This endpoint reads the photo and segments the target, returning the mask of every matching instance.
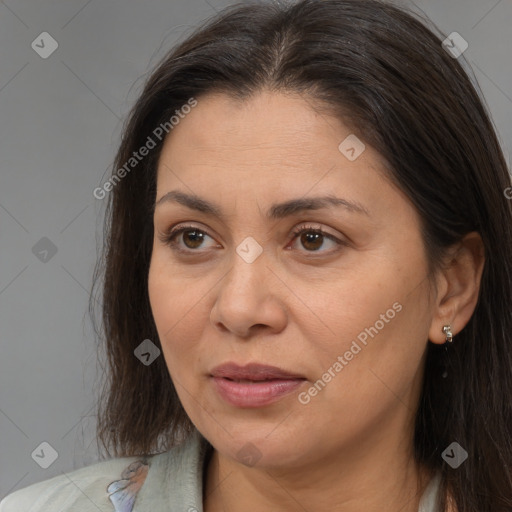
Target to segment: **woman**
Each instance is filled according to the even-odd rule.
[[[111,459],[16,491],[2,501],[1,512],[18,510],[219,511],[366,511],[475,512],[512,510],[511,460],[512,333],[512,209],[506,192],[511,184],[499,142],[481,99],[457,59],[412,13],[375,0],[303,0],[291,5],[256,3],[230,7],[195,32],[168,55],[150,77],[127,122],[112,177],[94,192],[97,198],[109,196],[103,309],[108,377],[99,411],[99,438]]]

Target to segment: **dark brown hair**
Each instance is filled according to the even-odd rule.
[[[460,512],[512,511],[512,278],[512,208],[503,191],[511,185],[504,156],[481,93],[457,60],[442,47],[443,36],[413,12],[377,0],[305,0],[285,5],[257,2],[231,6],[206,22],[168,54],[150,76],[125,125],[112,176],[118,172],[156,129],[191,99],[212,92],[222,92],[243,101],[264,88],[278,92],[298,92],[338,114],[357,136],[375,148],[389,162],[389,178],[405,192],[419,213],[431,271],[438,269],[445,250],[473,230],[483,238],[486,258],[478,302],[472,318],[448,349],[428,342],[424,381],[415,424],[414,452],[417,461],[434,472],[441,472],[442,511],[448,489]],[[153,241],[153,208],[156,192],[156,167],[163,141],[158,141],[157,146],[109,190],[105,222],[105,247],[95,271],[94,285],[104,270],[102,323],[105,353],[99,359],[108,363],[98,409],[98,438],[110,456],[136,455],[163,452],[187,437],[194,428],[179,401],[162,356],[146,367],[134,355],[134,349],[147,338],[160,345],[148,298],[147,280]],[[468,452],[468,459],[455,470],[446,464],[440,454],[455,440]]]

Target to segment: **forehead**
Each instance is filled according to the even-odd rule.
[[[166,185],[184,175],[191,177],[194,183],[219,183],[228,176],[242,186],[242,181],[256,175],[267,185],[292,181],[310,182],[328,174],[334,174],[342,169],[347,173],[354,172],[364,173],[382,171],[382,160],[379,154],[367,145],[361,155],[354,161],[349,161],[339,149],[340,144],[349,136],[354,137],[349,128],[323,107],[320,112],[312,99],[302,97],[296,94],[284,94],[272,92],[261,92],[243,101],[221,94],[211,94],[197,99],[197,106],[184,116],[166,137],[159,160],[158,175],[159,187],[164,180]],[[331,172],[336,167],[337,171]]]

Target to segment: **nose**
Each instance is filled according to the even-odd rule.
[[[271,266],[263,251],[253,262],[235,252],[232,266],[223,277],[218,285],[214,304],[211,311],[210,320],[215,327],[226,332],[231,332],[239,338],[247,339],[262,330],[267,329],[272,333],[280,332],[285,327],[287,319],[287,312],[285,299],[287,288]]]

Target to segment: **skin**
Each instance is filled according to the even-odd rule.
[[[171,201],[158,204],[154,213],[155,235],[148,284],[150,300],[166,363],[183,406],[193,423],[215,448],[205,475],[204,511],[246,511],[248,503],[252,512],[308,510],[350,512],[417,511],[421,496],[431,476],[412,457],[414,413],[419,398],[427,342],[444,343],[443,325],[451,324],[454,337],[466,325],[475,308],[483,265],[482,240],[473,232],[447,255],[446,267],[430,281],[417,211],[405,195],[386,179],[384,159],[369,145],[354,162],[346,158],[337,147],[352,132],[339,119],[313,109],[313,100],[293,94],[262,91],[243,103],[218,93],[199,98],[197,105],[173,130],[166,139],[158,165],[156,202],[172,189],[194,194],[218,205],[227,215],[221,220]],[[230,406],[216,393],[209,375],[214,367],[227,361],[268,363],[305,376],[302,387],[271,405],[253,409]],[[319,196],[330,194],[364,205],[369,215],[334,207],[300,212],[284,219],[268,220],[264,214],[272,204],[295,198]],[[308,390],[350,347],[364,329],[374,325],[397,301],[402,307],[307,405],[299,402],[297,394]],[[167,229],[190,224],[206,233],[201,241],[183,232],[173,241],[188,254],[179,254],[160,239]],[[322,229],[347,244],[339,245],[325,237],[316,242],[292,235],[292,230],[305,224]],[[264,250],[253,263],[247,263],[235,250],[247,236],[253,237]],[[243,462],[236,453],[249,442],[256,447],[259,458],[255,464]]]

